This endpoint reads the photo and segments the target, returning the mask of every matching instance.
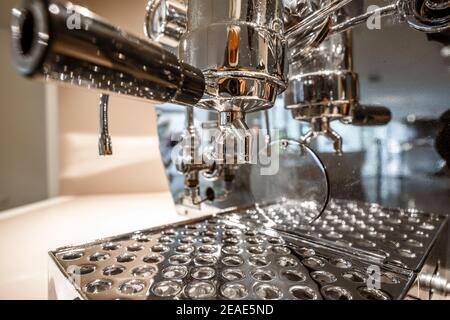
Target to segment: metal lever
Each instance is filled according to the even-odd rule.
[[[100,133],[98,147],[100,156],[109,156],[113,154],[112,149],[112,144],[111,137],[109,134],[108,111],[109,94],[102,94],[100,97],[99,111],[100,123]]]

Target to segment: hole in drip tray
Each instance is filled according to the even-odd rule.
[[[363,283],[366,281],[366,277],[361,273],[356,271],[350,271],[345,273],[344,272],[343,277],[346,279],[353,282],[359,283]]]
[[[250,256],[248,260],[249,264],[258,267],[264,267],[270,264],[270,262],[267,258],[266,256],[258,255],[252,255],[254,256]]]
[[[264,248],[261,246],[251,246],[247,248],[247,251],[252,254],[255,254],[256,255],[265,253],[265,248]]]
[[[208,245],[203,245],[198,248],[198,250],[199,252],[205,254],[210,254],[214,253],[218,250],[216,246]]]
[[[146,284],[144,281],[138,280],[131,280],[124,283],[119,287],[119,291],[124,294],[131,295],[137,294],[141,292],[145,289]]]
[[[234,267],[242,265],[244,263],[243,259],[239,256],[229,256],[222,259],[222,263],[227,266],[231,266]]]
[[[169,262],[174,265],[183,265],[188,264],[191,260],[191,258],[189,256],[185,255],[174,255],[169,258]]]
[[[298,282],[302,282],[306,280],[306,276],[301,272],[297,270],[286,270],[282,272],[282,276],[286,278],[287,280],[292,281]]]
[[[153,266],[142,266],[140,267],[134,268],[131,273],[132,273],[133,276],[138,277],[143,277],[147,278],[152,277],[157,273],[157,268],[156,268]]]
[[[157,264],[163,261],[164,259],[165,258],[161,255],[157,254],[152,254],[143,258],[144,263]]]
[[[191,271],[191,275],[194,279],[201,280],[205,280],[213,278],[215,275],[215,271],[213,268],[209,267],[197,267],[199,268],[195,268]]]
[[[79,251],[75,251],[66,253],[62,256],[62,260],[69,261],[80,259],[83,255],[83,252]]]
[[[222,276],[227,280],[231,281],[235,281],[243,279],[245,276],[244,272],[242,270],[238,269],[227,269],[222,272]]]
[[[117,257],[117,262],[122,263],[128,263],[134,261],[136,259],[136,255],[128,253],[125,253]]]
[[[303,260],[302,263],[306,266],[313,269],[317,269],[321,268],[325,266],[325,262],[321,259],[316,257],[310,257]]]
[[[103,244],[103,250],[111,251],[118,250],[121,246],[120,244],[111,242],[110,242]]]
[[[199,255],[194,259],[194,263],[199,266],[211,266],[217,263],[217,258],[215,257],[216,256],[203,254],[204,255]]]
[[[222,248],[222,252],[225,254],[229,254],[232,255],[239,254],[243,251],[242,250],[240,247],[236,246],[225,246]]]
[[[178,283],[174,281],[163,281],[154,285],[153,289],[153,293],[157,296],[162,297],[171,297],[177,295],[181,290],[181,285]]]
[[[112,281],[105,279],[99,279],[91,282],[86,286],[85,291],[92,294],[99,293],[108,290],[112,287]]]
[[[125,267],[118,265],[113,265],[108,267],[107,267],[103,269],[103,275],[108,276],[113,276],[118,275],[124,272],[126,269]]]
[[[275,277],[274,271],[262,269],[258,269],[251,272],[252,276],[255,280],[260,281],[267,282],[273,280]]]
[[[164,278],[173,279],[180,279],[184,278],[187,274],[188,272],[186,267],[184,266],[169,266],[162,271],[162,275]]]
[[[279,255],[289,255],[291,252],[292,251],[288,248],[284,246],[280,246],[276,245],[277,246],[272,246],[271,249],[272,252]]]
[[[98,252],[96,253],[95,253],[89,257],[89,260],[93,262],[98,262],[106,260],[110,258],[110,255],[108,253]]]
[[[221,288],[221,293],[225,298],[237,300],[242,299],[248,296],[248,290],[244,285],[237,283],[226,283],[228,284],[224,284]]]
[[[362,288],[358,288],[359,293],[366,299],[369,300],[390,300],[391,298],[388,294],[380,290],[368,288],[366,287],[360,287]]]
[[[336,282],[337,280],[336,276],[328,272],[324,271],[316,271],[311,273],[312,278],[321,284],[330,284]]]
[[[67,270],[68,273],[72,275],[84,275],[92,273],[96,270],[96,266],[94,265],[92,265],[88,264],[90,265],[73,266],[69,266]]]
[[[298,265],[298,263],[294,258],[286,256],[284,256],[277,259],[277,261],[278,265],[282,267],[294,267]]]
[[[203,299],[212,297],[215,293],[215,289],[214,285],[208,282],[196,282],[189,284],[186,288],[186,293],[189,298],[196,299]]]
[[[352,295],[345,289],[340,287],[334,286],[330,287],[326,287],[322,289],[323,292],[326,299],[331,300],[352,300]]]
[[[332,258],[334,259],[330,259],[330,263],[338,268],[347,269],[345,268],[350,268],[352,266],[351,262],[346,260],[342,258]]]
[[[315,300],[317,299],[317,295],[314,290],[308,287],[304,286],[293,286],[295,287],[291,287],[289,290],[293,296],[297,299],[302,300]]]
[[[263,285],[258,285],[255,289],[255,291],[256,295],[262,299],[267,300],[276,300],[281,299],[283,295],[281,291],[278,287],[271,285],[265,284],[261,284]]]
[[[191,245],[182,245],[176,248],[176,252],[182,254],[189,254],[193,252],[194,252],[195,248]]]

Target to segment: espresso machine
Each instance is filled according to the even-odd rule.
[[[387,17],[429,35],[444,35],[450,28],[450,2],[443,0],[393,0],[367,11],[360,0],[149,0],[144,27],[147,39],[137,38],[79,5],[53,0],[27,0],[12,11],[12,47],[15,67],[21,75],[99,91],[100,136],[99,155],[112,155],[113,146],[108,124],[109,94],[116,94],[163,103],[158,107],[158,129],[161,155],[177,210],[187,221],[56,249],[50,252],[49,277],[49,299],[299,299],[304,300],[327,299],[338,300],[361,299],[444,299],[450,291],[447,272],[448,217],[411,208],[386,208],[378,204],[333,197],[331,190],[340,184],[330,178],[329,167],[314,148],[316,139],[323,138],[333,147],[332,159],[337,162],[345,155],[342,136],[331,125],[338,122],[350,127],[383,126],[391,121],[390,106],[368,105],[361,102],[358,73],[354,66],[352,29],[374,19]],[[280,107],[287,116],[284,127],[294,124],[307,126],[306,132],[292,134],[274,127],[270,111]]]

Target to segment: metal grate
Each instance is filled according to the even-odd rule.
[[[58,267],[71,282],[82,298],[91,299],[294,299],[404,299],[416,275],[407,266],[417,267],[424,258],[445,219],[438,216],[398,210],[389,210],[373,205],[334,201],[325,215],[311,225],[295,224],[295,218],[290,210],[285,210],[279,205],[219,215],[115,237],[79,246],[65,247],[50,253]],[[372,270],[379,270],[378,288],[370,286]],[[368,249],[356,240],[366,240],[375,243]],[[394,247],[386,245],[387,241],[402,243]],[[378,239],[375,233],[384,231],[385,237]],[[402,256],[403,249],[416,255]],[[381,226],[388,226],[390,230],[382,230]],[[413,230],[403,230],[409,226],[414,226]],[[352,234],[363,234],[355,239]]]

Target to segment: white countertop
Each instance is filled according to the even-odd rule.
[[[176,214],[170,193],[153,193],[149,194],[114,195],[106,196],[60,197],[0,213],[0,299],[47,299],[47,281],[48,251],[67,245],[83,243],[101,238],[134,231],[187,219]]]

